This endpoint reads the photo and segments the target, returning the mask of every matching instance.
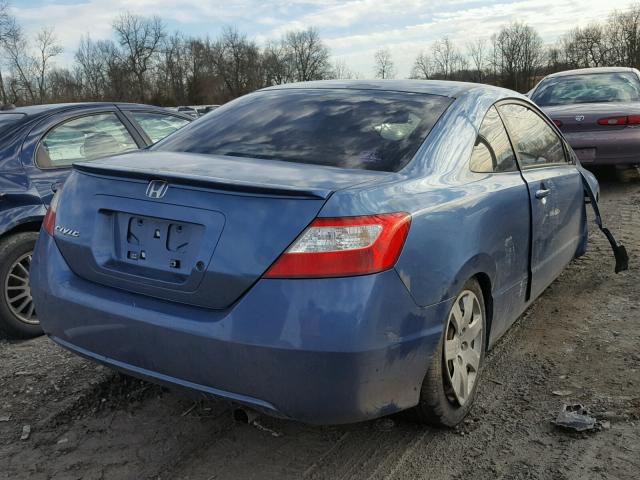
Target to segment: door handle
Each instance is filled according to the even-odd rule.
[[[535,196],[537,199],[541,199],[549,195],[550,193],[550,189],[540,189],[535,192]]]

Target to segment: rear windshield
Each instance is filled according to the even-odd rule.
[[[347,168],[387,171],[397,171],[408,163],[435,123],[452,100],[441,96],[397,92],[343,89],[284,89],[260,92],[248,95],[217,109],[159,143],[153,150],[186,152],[270,159]]]
[[[0,132],[7,130],[25,116],[25,114],[17,113],[0,113]]]
[[[626,72],[610,73],[588,74],[550,78],[542,81],[533,94],[532,100],[540,106],[547,106],[583,103],[628,102],[640,101],[640,81],[635,73]]]

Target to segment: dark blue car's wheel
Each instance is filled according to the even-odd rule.
[[[29,272],[32,254],[37,236],[36,232],[25,232],[6,237],[0,244],[0,285],[2,289],[0,296],[0,329],[9,336],[15,338],[27,338],[41,335],[42,331],[33,305],[29,283]]]
[[[435,353],[421,389],[420,401],[415,410],[420,421],[438,426],[455,426],[463,420],[472,405],[479,379],[485,351],[486,325],[486,314],[482,291],[476,280],[472,279],[465,284],[453,303],[448,315],[443,336],[438,349]]]

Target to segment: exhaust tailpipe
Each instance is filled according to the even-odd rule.
[[[250,424],[258,418],[259,413],[253,410],[244,408],[237,408],[233,410],[232,414],[234,421],[246,424]]]

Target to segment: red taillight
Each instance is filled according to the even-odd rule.
[[[411,225],[411,216],[406,212],[367,216],[330,218],[317,218],[298,238],[264,275],[268,278],[307,278],[338,277],[362,275],[381,272],[394,266],[402,250]]]
[[[46,214],[43,221],[43,228],[49,235],[54,236],[55,227],[56,213],[59,201],[59,197],[60,189],[54,195],[52,199]]]
[[[559,120],[553,119],[553,123],[559,128],[564,124]]]
[[[597,123],[604,126],[611,126],[634,125],[640,125],[640,115],[631,115],[627,116],[611,117],[603,118],[599,119]]]

